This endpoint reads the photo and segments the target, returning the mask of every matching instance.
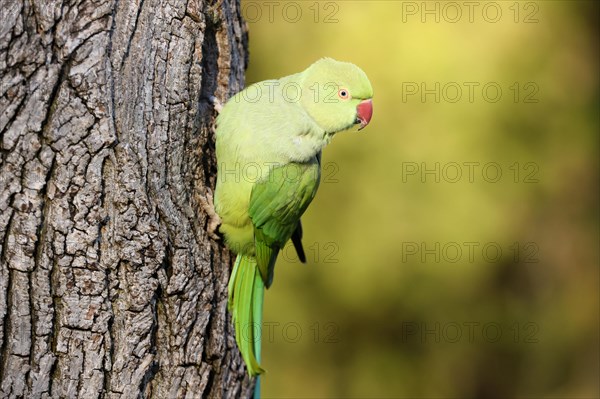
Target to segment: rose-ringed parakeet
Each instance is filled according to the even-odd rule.
[[[274,266],[279,252],[291,238],[302,262],[304,255],[300,241],[301,231],[300,218],[314,197],[319,184],[321,150],[336,133],[358,124],[362,130],[369,122],[372,115],[372,87],[365,73],[353,64],[325,58],[314,63],[302,72],[279,79],[260,82],[248,87],[230,99],[222,109],[217,119],[216,146],[218,173],[214,201],[215,210],[221,220],[220,232],[224,235],[227,246],[238,255],[229,281],[228,307],[233,317],[237,343],[250,375],[255,376],[264,371],[260,365],[260,337],[264,289],[269,287],[273,280]]]

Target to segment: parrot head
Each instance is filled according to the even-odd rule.
[[[302,105],[315,122],[328,133],[332,134],[352,127],[358,124],[360,130],[367,126],[371,119],[373,111],[372,102],[373,90],[370,82],[366,75],[360,68],[353,64],[334,60],[330,58],[324,58],[315,62],[305,71],[302,86]]]

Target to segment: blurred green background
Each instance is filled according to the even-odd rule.
[[[283,2],[242,1],[242,9],[250,31],[250,61],[246,84],[299,72],[323,55],[357,64],[368,74],[374,88],[374,117],[366,130],[340,133],[325,150],[323,179],[317,196],[303,218],[308,265],[299,264],[291,248],[278,260],[275,282],[266,295],[263,364],[268,371],[262,382],[264,398],[485,398],[540,397],[591,398],[599,397],[599,174],[598,5],[594,2],[559,1],[537,2],[401,2],[397,1]]]

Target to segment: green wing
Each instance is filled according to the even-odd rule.
[[[314,197],[319,184],[320,176],[320,168],[319,161],[316,157],[306,163],[292,163],[272,168],[266,178],[256,183],[253,188],[250,199],[249,214],[254,226],[256,257],[261,276],[267,288],[272,284],[274,265],[278,254],[297,228],[302,215]]]

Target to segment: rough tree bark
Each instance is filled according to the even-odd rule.
[[[231,261],[230,253],[206,235],[206,217],[198,204],[207,186],[214,187],[216,170],[213,127],[215,112],[206,99],[210,94],[224,100],[243,86],[247,41],[246,29],[237,0],[1,0],[0,13],[0,397],[54,398],[139,397],[168,398],[233,397],[250,396],[250,384],[237,349],[226,308],[226,287]]]

